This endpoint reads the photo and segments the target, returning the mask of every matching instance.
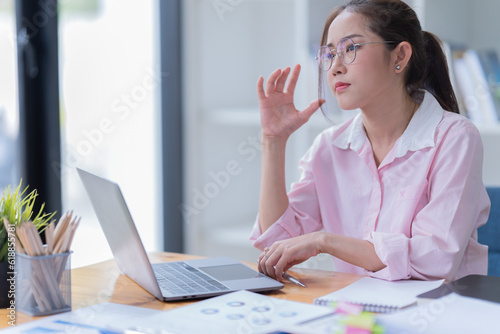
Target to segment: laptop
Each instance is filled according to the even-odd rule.
[[[210,297],[240,290],[246,290],[258,292],[275,290],[283,288],[283,284],[254,270],[240,262],[229,257],[219,257],[173,262],[156,263],[151,264],[118,184],[77,168],[78,173],[91,202],[117,264],[122,273],[126,275],[147,291],[160,300],[167,301],[172,301]]]

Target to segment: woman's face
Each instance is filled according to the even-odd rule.
[[[386,50],[386,44],[369,44],[356,47],[356,57],[352,64],[345,65],[340,58],[336,57],[331,67],[326,73],[330,88],[336,97],[341,108],[345,110],[352,110],[358,108],[363,109],[367,106],[387,97],[392,91],[390,86],[395,85],[394,69],[391,65],[390,55]],[[366,20],[364,16],[344,10],[331,24],[328,31],[327,44],[331,48],[336,48],[338,42],[344,38],[349,38],[355,43],[379,42],[383,40],[367,28]]]

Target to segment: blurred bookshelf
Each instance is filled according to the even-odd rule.
[[[416,10],[420,17],[424,29],[437,35],[443,42],[454,89],[463,114],[474,122],[481,134],[484,146],[483,181],[487,186],[500,186],[500,117],[500,67],[498,60],[500,53],[500,22],[497,17],[500,10],[500,1],[494,0],[420,0]]]

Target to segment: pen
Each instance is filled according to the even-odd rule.
[[[293,283],[302,287],[306,288],[307,286],[301,282],[296,278],[285,272],[283,272],[282,276],[286,279]]]

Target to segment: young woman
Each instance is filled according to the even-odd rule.
[[[282,281],[282,273],[292,266],[320,253],[331,253],[336,271],[359,273],[389,280],[413,278],[454,280],[469,274],[487,274],[487,247],[477,242],[477,228],[486,222],[490,204],[482,179],[483,146],[478,131],[472,123],[458,113],[458,107],[450,82],[445,57],[435,36],[422,30],[415,12],[401,0],[352,0],[347,5],[336,8],[327,19],[317,57],[321,76],[324,75],[341,108],[347,110],[359,108],[361,113],[340,126],[331,128],[319,135],[300,163],[301,176],[287,195],[285,180],[285,147],[288,139],[324,102],[323,98],[312,102],[305,110],[299,111],[294,106],[293,97],[301,66],[276,70],[270,75],[264,88],[264,79],[260,77],[257,84],[262,130],[262,176],[259,215],[251,237],[255,246],[264,251],[259,259],[259,271]]]

